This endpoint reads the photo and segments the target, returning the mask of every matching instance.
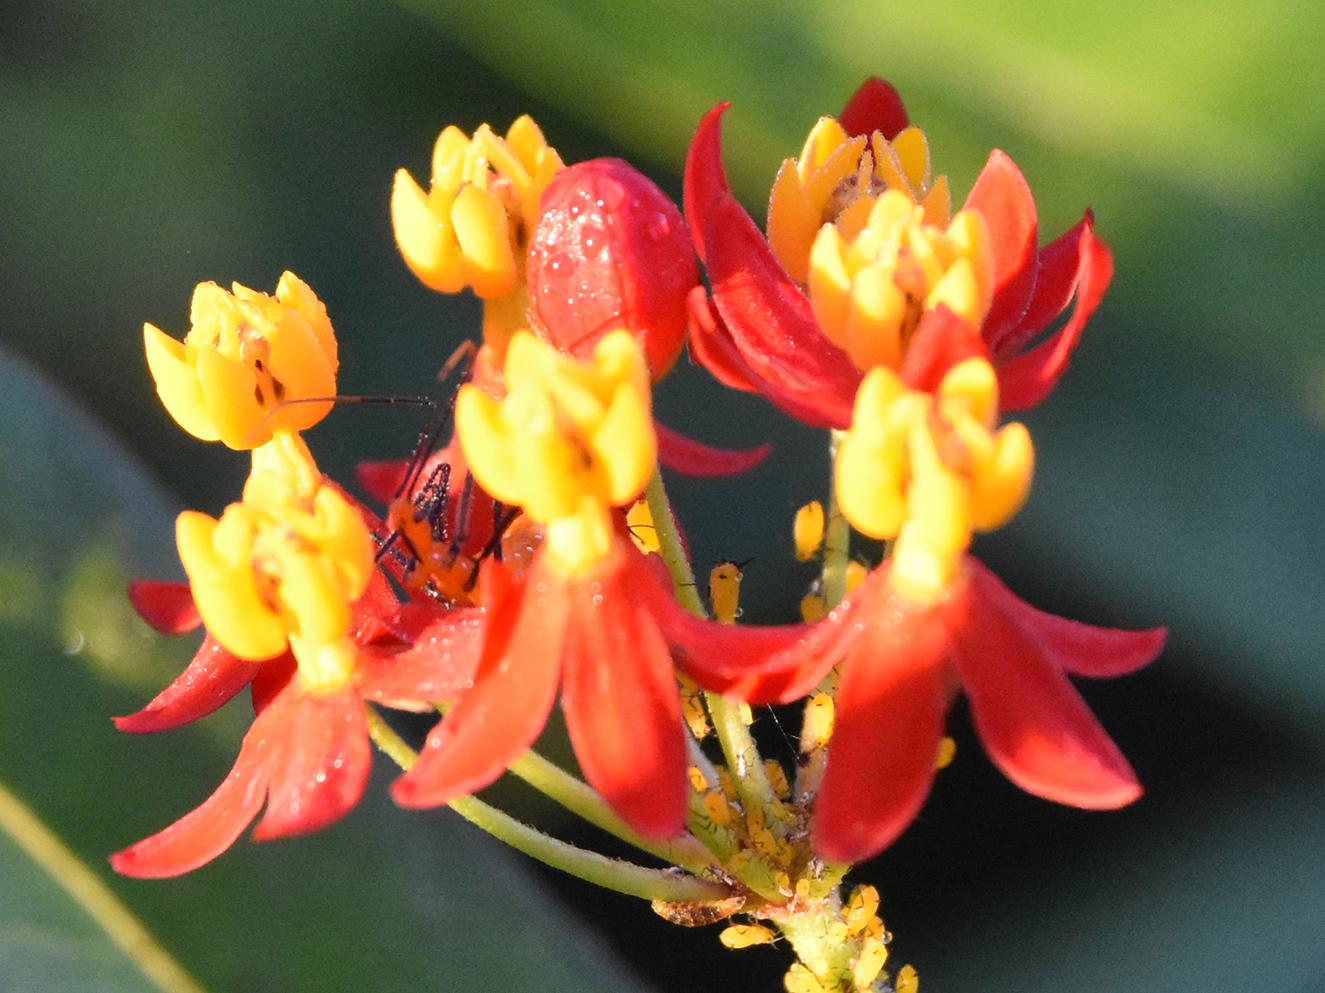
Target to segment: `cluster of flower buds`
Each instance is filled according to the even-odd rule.
[[[969,553],[973,534],[1005,525],[1028,499],[1035,454],[1028,430],[1001,414],[1035,405],[1055,386],[1111,277],[1111,258],[1090,217],[1040,248],[1034,200],[1017,166],[997,149],[955,215],[947,178],[932,175],[929,143],[887,83],[870,79],[837,118],[823,117],[775,179],[765,233],[729,191],[722,160],[719,105],[701,120],[686,161],[684,211],[626,162],[609,158],[566,166],[527,116],[506,131],[445,129],[437,140],[428,193],[401,169],[390,201],[396,240],[407,265],[440,293],[470,289],[485,302],[482,343],[455,403],[455,438],[408,461],[365,464],[359,483],[385,510],[380,518],[319,472],[300,434],[325,416],[334,398],[338,348],[325,310],[309,288],[287,272],[273,296],[201,284],[183,344],[147,325],[147,358],[164,406],[189,434],[253,453],[249,483],[218,520],[185,511],[176,530],[188,584],[137,582],[130,591],[142,615],[164,632],[206,626],[204,645],[182,675],[139,713],[116,721],[126,732],[162,731],[204,716],[249,685],[257,714],[232,773],[196,811],[112,858],[121,873],[177,875],[216,857],[266,805],[258,839],[316,830],[346,813],[365,789],[372,737],[387,748],[375,707],[444,713],[391,793],[403,807],[454,805],[524,761],[558,698],[598,824],[687,870],[694,898],[654,900],[659,914],[686,924],[746,916],[721,933],[729,948],[761,944],[780,931],[799,955],[786,987],[799,993],[918,988],[910,966],[887,977],[888,940],[871,886],[839,895],[846,864],[881,852],[912,822],[953,749],[944,724],[955,695],[964,692],[985,751],[1006,776],[1035,795],[1082,808],[1118,808],[1141,794],[1134,773],[1067,679],[1124,675],[1154,658],[1165,633],[1101,629],[1042,613],[1020,599]],[[799,605],[803,623],[766,627],[738,624],[740,565],[715,568],[705,608],[661,483],[658,462],[697,476],[743,471],[768,453],[713,450],[654,423],[651,393],[684,348],[723,385],[760,395],[805,424],[829,429],[835,476],[794,520],[796,558],[822,560],[822,578]],[[805,702],[801,763],[792,771],[760,757],[749,732],[750,704]],[[883,558],[852,558],[852,532],[883,541]]]

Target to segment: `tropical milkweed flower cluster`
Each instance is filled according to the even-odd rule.
[[[361,466],[362,502],[320,471],[303,437],[335,404],[338,345],[326,309],[305,283],[286,272],[272,294],[200,283],[183,342],[147,324],[147,363],[166,411],[191,435],[250,455],[244,491],[216,517],[185,510],[175,531],[187,583],[135,581],[129,592],[143,618],[168,634],[204,627],[202,646],[181,676],[136,714],[115,719],[125,732],[161,732],[204,717],[248,687],[255,715],[230,776],[191,814],[111,857],[117,871],[136,876],[176,876],[218,857],[262,811],[256,840],[318,830],[344,815],[364,793],[374,741],[404,768],[390,792],[402,807],[448,806],[514,846],[590,881],[650,899],[659,915],[685,925],[730,920],[720,940],[738,949],[786,936],[797,958],[784,981],[790,993],[918,989],[914,968],[889,969],[889,940],[874,887],[840,888],[850,864],[882,851],[910,826],[954,746],[944,734],[948,707],[961,692],[992,763],[1025,791],[1079,808],[1114,809],[1140,796],[1138,779],[1067,677],[1117,677],[1145,665],[1161,650],[1165,632],[1103,629],[1043,613],[1020,599],[970,553],[973,535],[1006,525],[1029,498],[1035,461],[1031,432],[1004,414],[1037,405],[1058,382],[1113,273],[1091,215],[1041,247],[1031,188],[1009,156],[997,149],[955,213],[948,178],[935,174],[929,143],[888,83],[867,80],[837,117],[823,116],[777,173],[762,230],[729,189],[722,157],[720,104],[701,119],[686,159],[683,209],[624,160],[565,163],[528,116],[506,130],[444,128],[435,145],[428,190],[400,169],[389,202],[399,254],[424,285],[440,293],[472,292],[484,301],[483,328],[454,401],[454,424],[434,423],[411,458]],[[655,423],[651,395],[685,349],[724,386],[761,395],[788,415],[828,432],[834,477],[793,516],[795,558],[820,561],[823,575],[800,603],[801,622],[763,628],[739,623],[740,564],[724,561],[711,572],[705,604],[658,470],[659,462],[698,477],[741,472],[768,453],[715,450]],[[518,823],[471,795],[510,771],[598,826],[668,864],[664,870],[605,860]],[[752,704],[804,702],[800,760],[792,770],[761,756],[750,731]],[[531,751],[559,698],[582,780]],[[418,753],[383,719],[383,709],[436,715]],[[881,557],[851,548],[854,533],[883,543]]]

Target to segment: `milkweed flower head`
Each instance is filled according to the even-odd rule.
[[[1141,795],[1139,779],[1069,680],[1126,675],[1156,657],[1166,632],[1103,629],[1043,613],[1019,598],[971,553],[973,536],[1006,525],[1028,500],[1036,459],[1029,429],[1004,415],[1039,403],[1058,382],[1113,273],[1091,214],[1041,248],[1031,188],[1009,156],[996,148],[959,208],[895,89],[871,78],[836,116],[822,116],[776,174],[762,231],[728,187],[721,145],[722,103],[702,117],[686,157],[683,211],[628,162],[604,158],[566,165],[528,116],[506,130],[445,128],[436,141],[428,188],[398,170],[389,203],[396,244],[408,267],[433,291],[472,292],[484,302],[483,341],[456,349],[441,378],[466,356],[466,379],[405,460],[362,463],[357,478],[380,517],[321,472],[302,435],[331,409],[339,357],[327,311],[305,284],[286,272],[273,295],[201,283],[183,342],[146,325],[147,363],[166,411],[189,433],[251,454],[245,488],[217,517],[191,509],[178,516],[175,539],[188,583],[137,581],[129,595],[148,623],[172,635],[204,627],[203,643],[182,674],[138,712],[114,719],[126,733],[162,732],[202,718],[248,688],[255,714],[230,775],[194,811],[111,858],[128,876],[176,876],[219,856],[255,819],[257,840],[320,830],[348,812],[366,789],[373,740],[403,768],[390,793],[403,808],[450,806],[504,840],[580,877],[647,899],[662,918],[691,926],[730,920],[719,940],[732,949],[768,943],[779,929],[798,956],[783,984],[794,993],[915,992],[913,968],[892,970],[877,889],[839,890],[848,863],[881,852],[911,826],[954,749],[944,725],[959,694],[993,765],[1027,792],[1082,809],[1116,809]],[[704,478],[752,469],[769,450],[722,451],[655,423],[652,394],[685,346],[724,386],[759,394],[806,424],[827,429],[833,476],[788,522],[795,560],[820,567],[796,611],[805,622],[766,627],[741,623],[748,555],[712,555],[701,587],[658,465]],[[472,795],[509,771],[598,826],[674,866],[659,872],[584,853],[500,814]],[[750,729],[756,703],[804,704],[794,766],[763,758]],[[530,752],[558,701],[583,782]],[[378,707],[441,714],[417,754],[382,721]]]
[[[424,284],[441,293],[453,294],[467,288],[485,301],[485,340],[500,352],[510,334],[524,323],[525,255],[530,235],[538,219],[540,196],[563,163],[531,117],[518,117],[503,136],[484,123],[470,136],[452,124],[440,132],[433,149],[430,184],[426,193],[405,168],[396,172],[391,198],[391,215],[397,246],[408,267]]]
[[[193,296],[190,314],[191,328],[181,343],[149,323],[143,327],[148,364],[160,399],[176,422],[193,436],[205,441],[219,440],[232,449],[253,449],[268,442],[276,431],[303,431],[313,426],[330,412],[338,365],[337,343],[325,307],[309,287],[291,272],[282,274],[273,297],[235,283],[229,293],[211,281],[198,284]]]
[[[500,402],[474,386],[461,387],[456,410],[457,432],[476,480],[497,499],[523,508],[527,517],[546,528],[546,556],[567,576],[583,575],[608,555],[616,539],[612,510],[635,501],[653,472],[657,446],[652,427],[648,370],[641,349],[629,332],[618,329],[598,342],[588,363],[565,356],[528,333],[517,333],[509,345],[505,366],[506,395]]]

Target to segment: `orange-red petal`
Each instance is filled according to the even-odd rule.
[[[1140,796],[1142,790],[1129,764],[1064,675],[1049,658],[1039,643],[1024,631],[1002,600],[988,595],[988,584],[977,580],[969,585],[965,614],[954,624],[952,658],[968,699],[975,727],[992,761],[1014,783],[1033,794],[1060,803],[1088,809],[1110,809],[1126,805]]]
[[[908,126],[909,120],[900,96],[895,88],[878,76],[869,76],[850,98],[838,118],[838,122],[850,136],[867,136],[875,131],[881,132],[884,138],[890,140]]]
[[[658,461],[666,467],[687,476],[698,478],[718,477],[746,472],[762,463],[774,449],[767,443],[748,449],[736,450],[713,447],[691,439],[655,421],[654,428],[658,443]]]
[[[253,662],[237,658],[208,635],[185,670],[142,709],[134,714],[111,718],[120,731],[131,733],[147,733],[168,730],[184,725],[211,713],[226,703],[251,682],[264,662]]]
[[[1012,160],[1001,149],[993,149],[967,199],[963,209],[976,209],[984,218],[990,235],[993,258],[994,290],[992,304],[984,322],[983,330],[987,341],[1000,338],[1007,328],[1015,326],[1026,310],[1036,275],[1037,243],[1037,215],[1033,197],[1024,176]]]
[[[949,636],[945,620],[948,603],[922,609],[909,605],[881,585],[862,619],[868,627],[844,665],[836,698],[836,718],[828,754],[828,764],[814,810],[812,836],[815,850],[831,860],[856,861],[882,851],[900,835],[916,816],[931,787],[947,701],[944,662]]]
[[[610,571],[576,581],[567,592],[571,598],[570,624],[565,649],[562,703],[571,742],[586,779],[635,830],[648,837],[665,838],[677,835],[684,827],[686,811],[686,747],[678,693],[669,650],[657,625],[637,593],[640,583],[652,583],[652,577],[641,573],[634,554],[621,555]]]
[[[160,633],[174,635],[181,634],[195,629],[202,623],[188,583],[146,580],[131,580],[128,585],[128,596],[137,613],[151,626]]]

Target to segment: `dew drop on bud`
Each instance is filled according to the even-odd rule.
[[[669,370],[683,347],[687,324],[686,294],[700,281],[687,227],[679,210],[657,186],[623,160],[603,157],[561,169],[542,195],[540,217],[529,244],[527,266],[531,324],[541,337],[571,354],[586,358],[602,335],[623,326],[641,343],[654,380]]]

